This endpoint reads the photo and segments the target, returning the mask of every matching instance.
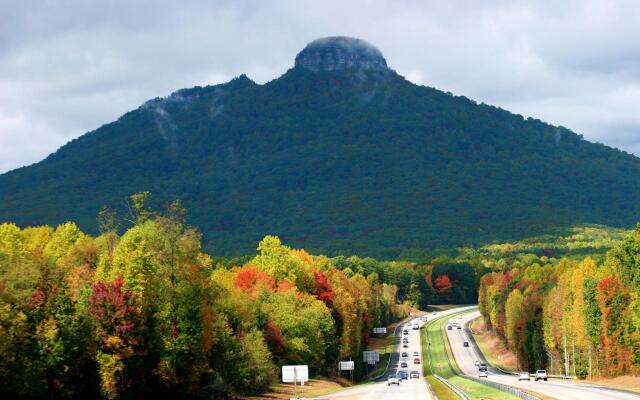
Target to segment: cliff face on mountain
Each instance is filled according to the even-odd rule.
[[[189,210],[188,220],[202,231],[207,248],[216,255],[235,255],[252,252],[257,241],[266,234],[279,234],[287,243],[317,252],[370,255],[385,258],[418,255],[436,248],[520,238],[545,232],[549,228],[590,222],[629,227],[637,218],[640,201],[640,159],[618,150],[588,142],[569,130],[409,82],[389,68],[379,49],[361,40],[341,37],[315,40],[296,56],[294,67],[278,78],[260,86],[243,75],[225,84],[179,90],[165,98],[153,99],[116,120],[70,142],[41,162],[0,175],[0,221],[14,221],[21,225],[54,224],[73,219],[85,230],[97,231],[95,216],[103,204],[121,210],[128,195],[145,190],[151,191],[157,208],[178,197]]]

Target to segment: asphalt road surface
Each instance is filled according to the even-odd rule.
[[[517,376],[502,373],[498,370],[489,367],[488,371],[489,375],[488,379],[503,384],[546,395],[561,400],[621,400],[640,399],[640,395],[634,394],[600,386],[575,381],[555,379],[535,382],[532,376],[531,381],[518,381]],[[449,338],[456,361],[463,373],[478,377],[478,368],[475,364],[480,350],[475,347],[473,342],[468,339],[470,332],[465,329],[454,329],[446,331]],[[468,322],[478,317],[481,313],[475,312],[464,317],[461,321],[463,326]],[[469,347],[462,346],[465,341],[469,342]]]
[[[403,400],[428,399],[432,398],[422,374],[424,361],[421,352],[420,330],[412,330],[411,320],[397,329],[397,335],[395,341],[395,351],[391,358],[388,373],[392,373],[418,371],[420,378],[403,380],[399,386],[388,386],[386,374],[379,382],[371,384],[358,386],[340,391],[329,395],[319,397],[316,399],[369,400]],[[428,314],[426,319],[430,320],[441,316],[459,312],[461,308],[441,311],[434,315]],[[408,338],[408,347],[403,349],[402,338]],[[420,358],[420,364],[414,364],[414,358]],[[409,357],[401,357],[402,352],[407,352]],[[400,366],[403,361],[407,362],[407,367]],[[408,332],[407,336],[401,332],[406,329]],[[419,353],[417,357],[412,356],[414,352]]]

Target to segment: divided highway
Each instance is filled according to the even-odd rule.
[[[488,371],[489,375],[487,379],[499,383],[519,388],[525,391],[535,392],[561,400],[640,400],[640,395],[608,388],[601,386],[573,381],[551,379],[547,381],[518,381],[517,376],[506,374],[490,367]],[[480,352],[473,341],[468,339],[471,334],[466,328],[458,329],[446,330],[457,364],[463,373],[472,376],[478,377],[478,368],[474,361],[481,359],[477,356]],[[466,315],[458,322],[462,322],[462,326],[466,327],[468,322],[480,316],[480,312],[477,311]],[[469,347],[464,347],[464,341],[469,342]]]
[[[428,361],[422,357],[421,348],[420,330],[412,330],[411,320],[402,325],[396,330],[397,334],[395,341],[395,350],[391,358],[388,372],[379,381],[372,384],[358,386],[340,391],[329,395],[319,397],[316,399],[371,400],[398,400],[431,399],[430,393],[422,373],[422,363]],[[411,372],[416,370],[419,374],[419,378],[403,380],[399,386],[388,386],[387,378],[389,374],[397,374],[401,371]],[[427,315],[427,320],[459,312],[464,308],[458,308],[439,312],[437,316]],[[407,347],[403,347],[402,338],[407,338]],[[420,359],[420,364],[414,364],[414,358]],[[402,361],[407,362],[407,367],[402,367]],[[405,352],[409,355],[406,357],[400,356]],[[405,329],[407,334],[402,334]],[[414,352],[419,355],[414,356]]]

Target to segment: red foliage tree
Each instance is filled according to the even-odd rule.
[[[273,291],[275,284],[275,279],[262,271],[257,270],[253,265],[246,265],[237,272],[235,280],[235,286],[240,289],[246,292],[253,292],[257,286],[262,286]]]
[[[123,289],[124,279],[121,273],[112,283],[107,283],[103,281],[99,281],[94,284],[92,289],[92,293],[89,299],[89,311],[97,323],[97,329],[99,334],[105,339],[109,336],[117,336],[122,338],[134,328],[137,314],[131,297],[131,293]]]
[[[434,284],[436,292],[440,294],[448,292],[452,287],[452,283],[448,275],[441,275],[436,278],[436,279]]]
[[[313,273],[315,281],[316,289],[316,294],[318,298],[324,302],[330,309],[333,305],[333,300],[334,294],[325,274],[321,271],[314,271]]]
[[[264,334],[267,345],[276,359],[281,359],[285,357],[286,353],[286,342],[279,328],[273,321],[269,320],[264,328]]]

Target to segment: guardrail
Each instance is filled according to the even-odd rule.
[[[461,375],[465,378],[473,381],[499,390],[513,395],[525,400],[541,400],[540,398],[523,391],[510,386],[486,380],[479,379],[469,375],[463,374],[461,371]],[[470,332],[469,325],[470,321],[464,324],[464,326],[467,338],[469,341],[473,341],[473,345],[471,349],[476,356],[478,360],[482,359],[486,364],[486,360],[482,352],[476,350],[478,348],[474,338]],[[444,345],[445,335],[443,329],[440,330],[442,340]],[[451,366],[451,364],[445,344],[445,352],[447,360]],[[451,348],[450,342],[449,344]]]
[[[481,384],[492,387],[501,391],[511,394],[524,400],[541,400],[540,398],[510,386],[491,381],[479,379],[468,375],[464,375],[465,379],[469,379]]]
[[[430,344],[427,336],[427,357],[430,369],[433,376],[434,376],[443,383],[451,390],[457,395],[464,400],[470,400],[467,394],[458,387],[439,375],[433,372],[433,369],[429,350]],[[426,335],[426,329],[432,324],[441,318],[437,318],[433,320],[426,323],[423,327]],[[451,367],[445,347],[444,349],[447,356],[447,360],[450,366]],[[437,396],[432,390],[433,395],[437,400]]]
[[[434,373],[433,375],[439,380],[447,386],[451,390],[455,393],[461,398],[465,400],[470,400],[470,397],[460,389],[456,386],[452,384],[444,378]]]

